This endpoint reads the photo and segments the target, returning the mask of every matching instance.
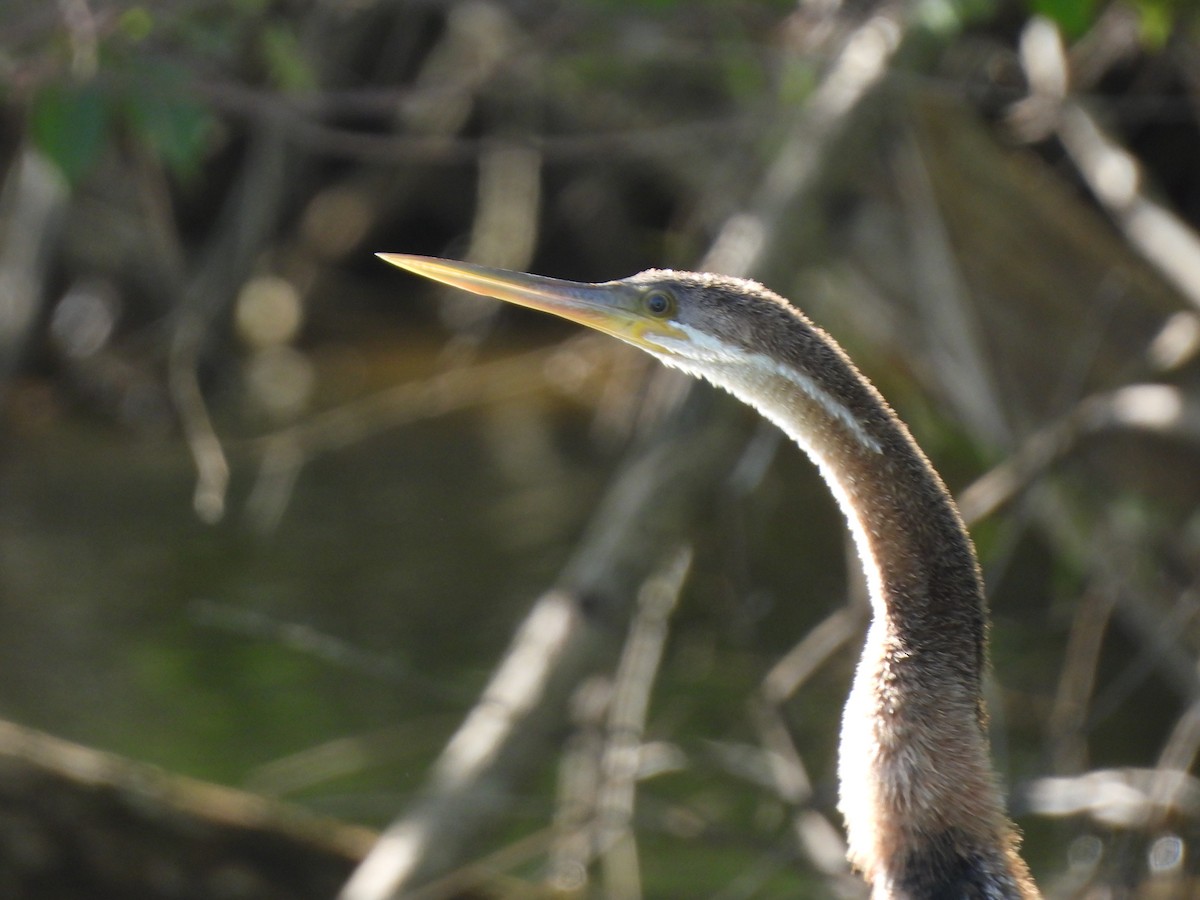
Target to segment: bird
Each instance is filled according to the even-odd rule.
[[[871,900],[1034,900],[1041,896],[1019,851],[1019,834],[1008,816],[991,759],[983,685],[987,664],[987,612],[981,573],[971,539],[946,486],[899,417],[835,341],[794,305],[758,282],[716,274],[653,268],[623,279],[599,283],[574,282],[426,256],[381,252],[378,257],[402,269],[467,291],[550,313],[618,338],[670,366],[726,390],[777,425],[813,460],[847,520],[866,578],[872,615],[843,715],[838,752],[839,808],[845,823],[849,862],[871,886]]]

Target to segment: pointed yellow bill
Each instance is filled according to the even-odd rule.
[[[625,282],[590,283],[574,282],[445,259],[394,253],[376,253],[381,260],[414,273],[467,291],[550,313],[614,336],[645,349],[658,350],[650,332],[678,338],[681,333],[667,322],[648,318],[640,307],[641,290]]]

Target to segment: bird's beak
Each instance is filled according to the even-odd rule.
[[[635,291],[622,282],[594,283],[573,282],[468,263],[407,254],[377,253],[378,257],[391,264],[423,276],[467,291],[550,313],[611,335],[643,348],[657,350],[651,331],[674,334],[676,330],[666,323],[653,321],[637,310]]]

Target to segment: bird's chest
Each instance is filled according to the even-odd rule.
[[[976,821],[994,791],[986,761],[986,745],[974,701],[952,676],[938,677],[936,662],[911,655],[873,627],[845,710],[839,758],[840,805],[847,824],[852,861],[867,872],[873,870],[878,860],[891,858],[920,835],[939,834]]]

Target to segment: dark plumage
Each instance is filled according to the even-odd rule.
[[[847,518],[866,573],[874,614],[843,719],[839,759],[840,807],[847,823],[850,860],[872,884],[876,900],[947,898],[1027,900],[1040,896],[1016,850],[1017,836],[1006,816],[990,763],[982,685],[986,662],[986,608],[975,552],[948,491],[905,427],[833,339],[782,298],[755,282],[709,274],[652,270],[618,281],[592,286],[422,257],[381,254],[388,262],[462,288],[561,315],[630,342],[667,363],[728,390],[780,426],[815,461]]]

